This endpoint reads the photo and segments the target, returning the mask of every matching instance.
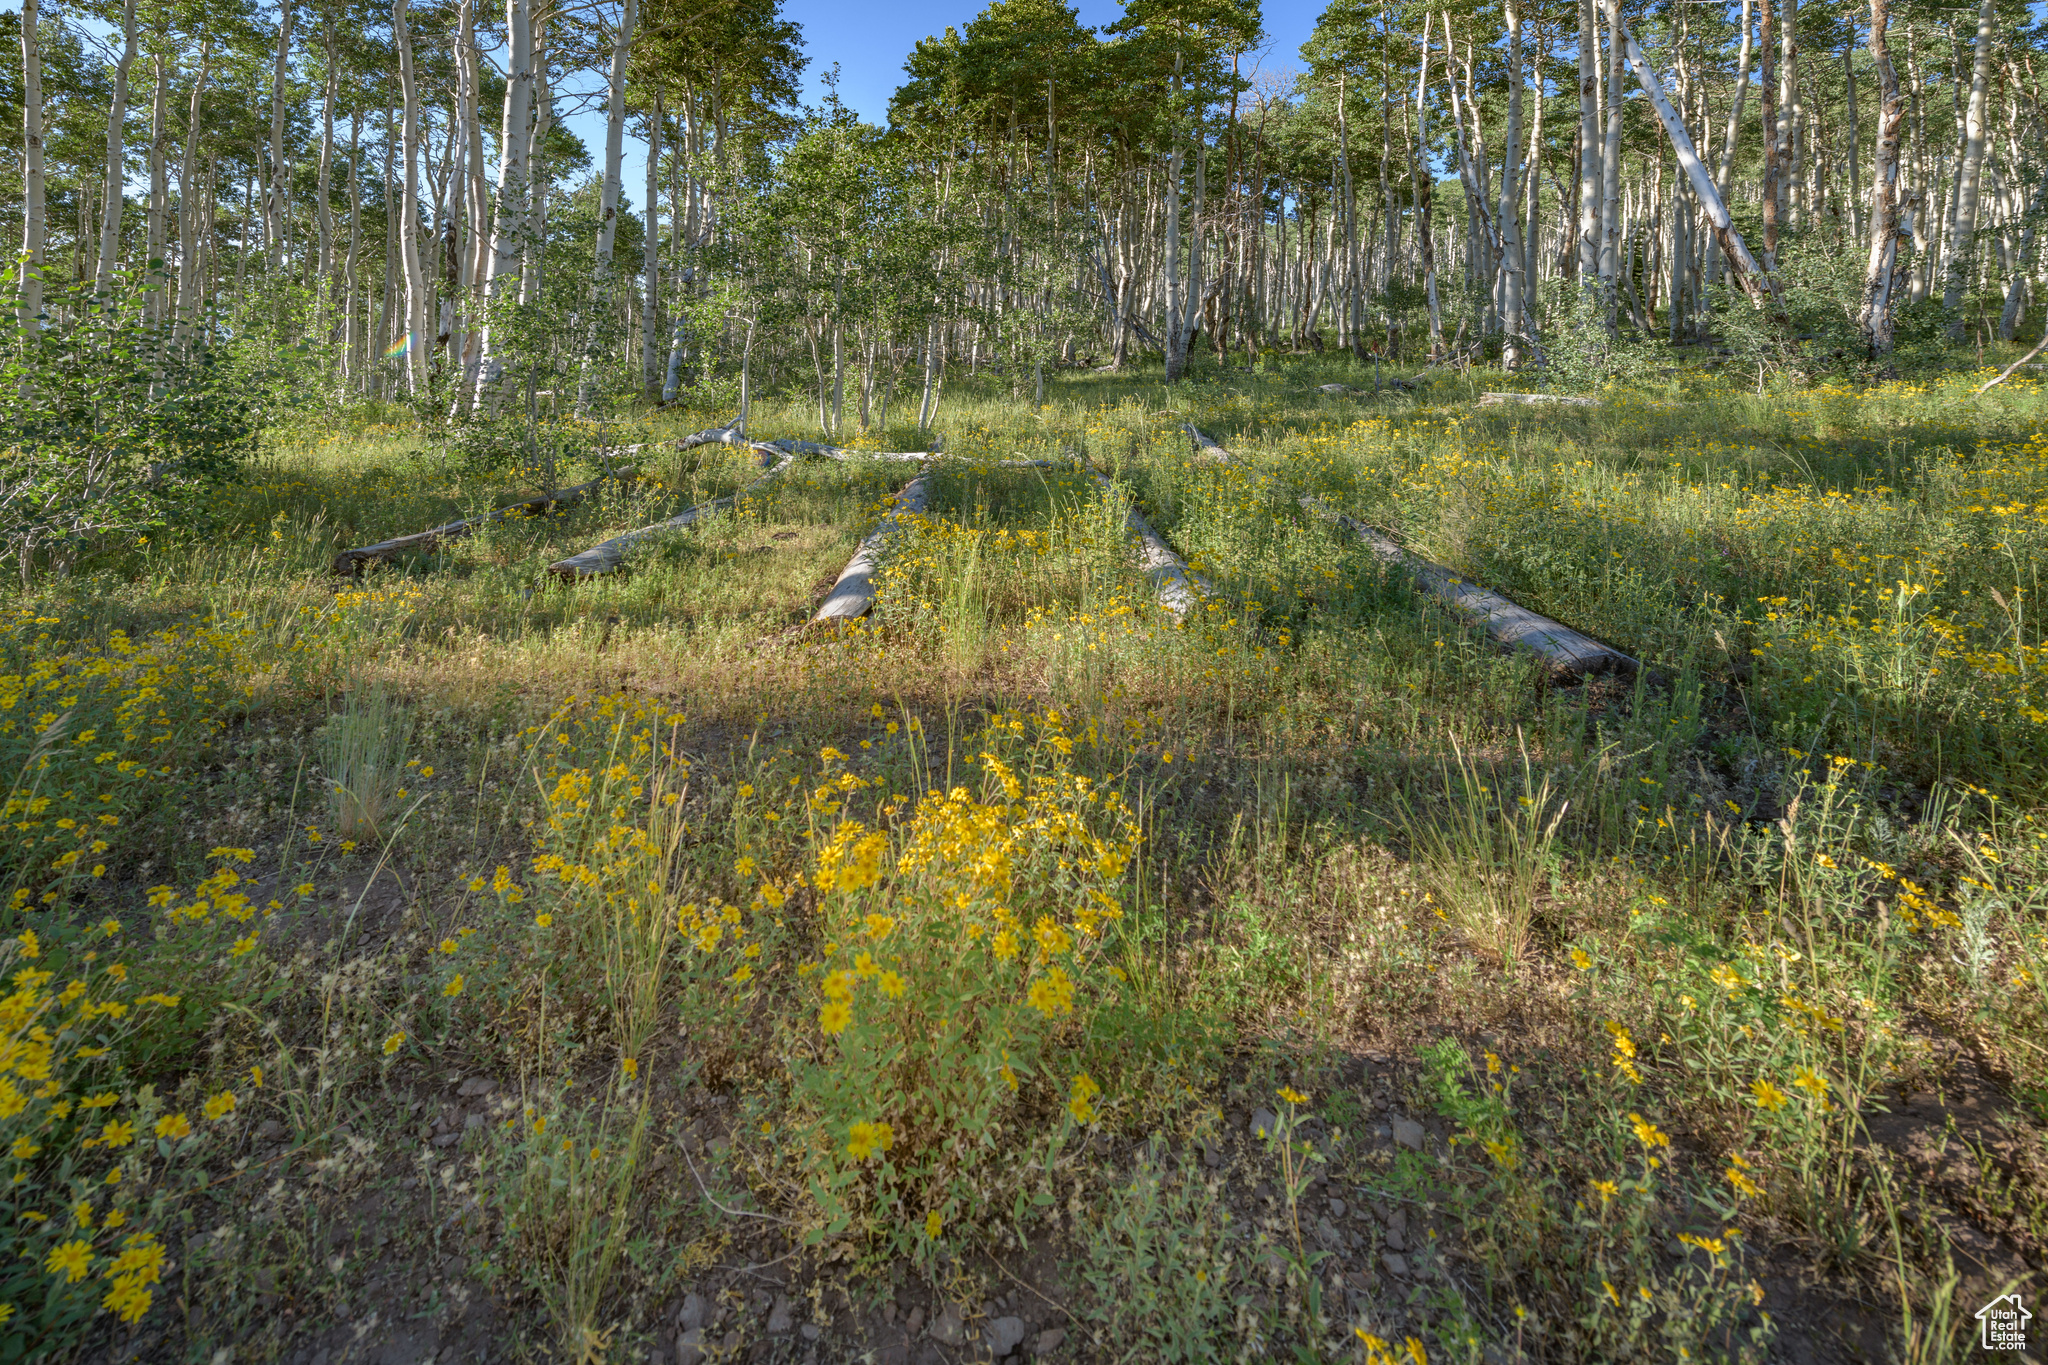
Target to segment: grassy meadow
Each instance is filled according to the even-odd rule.
[[[203,514],[0,601],[0,735],[7,907],[0,1361],[834,1360],[1937,1361],[1969,1359],[1983,1302],[2048,1284],[2048,637],[2037,614],[2048,529],[2048,395],[2024,376],[1976,397],[1983,376],[1763,394],[1692,371],[1585,406],[1476,404],[1500,379],[1433,372],[1399,392],[1339,359],[1276,357],[1170,389],[1143,375],[1063,374],[1039,409],[987,376],[948,384],[927,508],[891,546],[873,614],[846,629],[804,623],[912,465],[806,458],[704,524],[641,544],[622,573],[565,585],[547,564],[758,478],[751,451],[654,445],[732,416],[682,410],[546,428],[554,462],[453,446],[382,412],[272,432],[260,463]],[[1563,685],[1469,630],[1302,503],[1308,495],[1642,660],[1640,673]],[[348,579],[328,570],[335,553],[594,476],[596,444],[647,443],[634,480]],[[1161,610],[1124,541],[1121,515],[1075,458],[1102,470],[1214,587],[1184,622]],[[750,436],[816,439],[801,403],[761,402]],[[875,451],[925,448],[900,427],[852,443]],[[1197,459],[1190,421],[1235,455]]]

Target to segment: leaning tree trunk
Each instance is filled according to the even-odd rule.
[[[1985,124],[1989,61],[1995,23],[1994,0],[1982,0],[1978,18],[1972,78],[1965,118],[1965,140],[1952,225],[1947,241],[1947,266],[1943,297],[1943,309],[1952,315],[1950,340],[1960,343],[1966,333],[1961,311],[1975,260],[1985,140]]]
[[[1900,240],[1907,235],[1900,230],[1899,153],[1905,106],[1888,49],[1888,0],[1870,0],[1871,26],[1869,46],[1879,86],[1878,126],[1873,159],[1870,244],[1858,320],[1870,360],[1879,361],[1890,354],[1893,344],[1893,317],[1899,280]]]
[[[21,252],[22,264],[18,301],[18,317],[24,333],[39,330],[43,291],[42,272],[46,242],[46,226],[40,57],[38,27],[38,0],[22,0],[21,39],[23,68],[24,194],[24,233]]]
[[[109,293],[117,259],[124,203],[125,157],[123,141],[129,73],[136,54],[135,0],[126,0],[124,7],[124,49],[116,69],[112,100],[107,117],[107,156],[99,251],[95,275],[96,290],[103,297]]]

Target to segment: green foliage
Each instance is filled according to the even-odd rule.
[[[249,374],[210,346],[203,323],[176,330],[153,313],[164,304],[159,272],[137,271],[118,277],[113,293],[102,299],[86,281],[51,290],[39,325],[25,328],[11,311],[0,329],[0,564],[11,560],[25,583],[39,564],[67,565],[93,544],[162,524],[174,507],[190,503],[189,495],[230,478],[255,445],[261,393]],[[0,273],[0,292],[14,293],[22,266]]]

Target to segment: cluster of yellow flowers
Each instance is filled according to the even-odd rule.
[[[234,704],[250,695],[244,676],[255,634],[233,619],[136,638],[116,630],[102,642],[63,642],[50,630],[61,622],[18,606],[0,618],[0,762],[13,784],[0,799],[0,873],[18,879],[13,905],[56,904],[72,886],[104,875],[111,844],[133,814],[175,773],[189,746],[172,739],[216,734],[232,717]]]
[[[155,1233],[135,1223],[152,1204],[152,1192],[175,1163],[190,1158],[204,1140],[187,1112],[167,1109],[152,1088],[130,1089],[121,1067],[127,1041],[138,1031],[181,1009],[181,996],[140,988],[134,972],[119,958],[124,926],[112,917],[47,942],[32,929],[0,943],[0,950],[15,966],[11,992],[0,998],[0,1147],[13,1173],[6,1187],[7,1216],[0,1220],[0,1261],[40,1267],[41,1277],[10,1275],[0,1319],[42,1323],[58,1303],[95,1307],[132,1324],[148,1309],[165,1265],[165,1252]],[[204,1122],[217,1127],[234,1113],[236,1094],[221,1089],[203,1105]]]
[[[837,781],[820,785],[809,804],[832,806],[837,817],[819,829],[807,880],[817,897],[823,941],[818,958],[799,964],[798,979],[814,982],[819,1045],[797,1076],[821,1114],[820,1154],[858,1164],[889,1151],[891,1166],[871,1176],[871,1198],[905,1218],[956,1211],[976,1197],[964,1170],[983,1157],[973,1140],[1033,1076],[1063,1087],[1066,1115],[1079,1125],[1096,1121],[1099,1083],[1071,1061],[1085,1015],[1114,988],[1114,971],[1098,963],[1105,928],[1122,914],[1117,888],[1137,847],[1136,821],[1118,793],[1071,769],[1072,720],[1055,710],[996,716],[977,742],[976,779],[910,802],[895,796],[879,801],[874,823],[839,812]],[[825,1181],[830,1203],[854,1198],[847,1186]],[[821,761],[828,777],[843,756],[833,749]]]

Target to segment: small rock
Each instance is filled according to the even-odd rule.
[[[454,1145],[460,1141],[462,1134],[458,1131],[453,1131],[436,1136],[431,1142],[434,1147],[444,1149]]]
[[[1409,1272],[1405,1258],[1401,1255],[1393,1253],[1387,1253],[1382,1256],[1381,1261],[1388,1273],[1397,1277],[1405,1278]]]
[[[768,1317],[766,1329],[770,1335],[779,1335],[788,1333],[794,1329],[793,1302],[788,1296],[777,1296]]]
[[[992,1320],[984,1330],[983,1339],[994,1358],[1006,1357],[1022,1343],[1026,1335],[1026,1326],[1021,1318],[1014,1316],[1004,1316]]]
[[[457,1093],[463,1097],[476,1097],[487,1096],[495,1090],[496,1086],[494,1081],[486,1077],[472,1077],[462,1081]]]
[[[906,1331],[909,1337],[915,1338],[921,1330],[925,1319],[925,1312],[921,1305],[912,1308],[906,1320]]]
[[[1224,1155],[1221,1149],[1213,1143],[1204,1142],[1202,1146],[1203,1160],[1206,1166],[1213,1169],[1221,1167],[1224,1163]]]
[[[1277,1129],[1277,1117],[1269,1110],[1261,1108],[1253,1112],[1248,1125],[1249,1131],[1256,1137],[1266,1137]]]
[[[1342,1199],[1332,1198],[1329,1202],[1329,1211],[1332,1218],[1341,1218],[1345,1216],[1347,1209],[1347,1205]]]
[[[1050,1354],[1056,1350],[1064,1343],[1067,1336],[1063,1328],[1049,1328],[1037,1334],[1032,1340],[1029,1350],[1032,1355],[1041,1356]]]
[[[256,1127],[256,1137],[263,1141],[274,1141],[282,1137],[285,1132],[284,1125],[273,1119],[267,1119]]]
[[[685,1298],[678,1319],[679,1328],[685,1332],[700,1328],[704,1325],[708,1308],[706,1300],[700,1294],[688,1293]]]
[[[931,1325],[929,1332],[932,1339],[943,1345],[958,1346],[966,1340],[965,1325],[960,1307],[948,1301]]]
[[[1326,1250],[1334,1251],[1342,1250],[1345,1244],[1343,1237],[1329,1219],[1326,1217],[1319,1220],[1316,1226],[1316,1237]]]
[[[694,1326],[682,1332],[676,1342],[677,1365],[700,1365],[704,1358],[703,1345],[704,1333],[701,1326]]]
[[[1421,1123],[1402,1117],[1394,1117],[1391,1121],[1391,1132],[1393,1139],[1398,1145],[1419,1151],[1422,1147],[1425,1131]]]
[[[799,1328],[799,1334],[807,1341],[817,1342],[821,1335],[821,1330],[816,1324],[807,1322]]]
[[[1407,1247],[1403,1230],[1390,1226],[1383,1238],[1385,1246],[1394,1251],[1406,1251]]]
[[[482,1113],[473,1113],[466,1118],[464,1125],[464,1131],[482,1128],[487,1121]]]

